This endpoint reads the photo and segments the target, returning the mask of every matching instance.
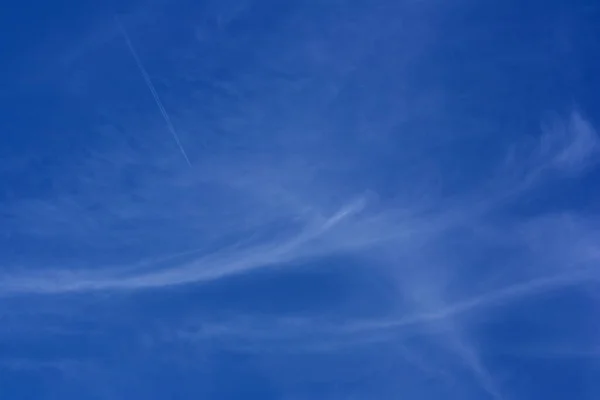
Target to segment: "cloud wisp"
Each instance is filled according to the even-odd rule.
[[[504,206],[506,187],[519,188],[517,192],[524,193],[531,188],[531,174],[553,165],[563,166],[567,157],[569,166],[586,162],[597,140],[592,127],[575,112],[566,124],[573,129],[546,133],[541,149],[534,151],[534,158],[528,157],[521,167],[513,160],[511,169],[527,168],[515,181],[514,174],[508,187],[506,177],[495,177],[482,193],[468,193],[462,201],[447,202],[443,197],[431,202],[427,212],[422,211],[422,204],[404,204],[396,202],[389,205],[361,195],[336,209],[324,212],[322,204],[299,203],[310,213],[298,214],[299,209],[287,200],[283,204],[271,196],[259,194],[264,190],[268,194],[277,185],[277,181],[244,187],[238,195],[247,196],[247,188],[258,194],[257,200],[267,199],[260,212],[267,211],[282,222],[297,225],[292,231],[280,231],[253,242],[251,238],[214,250],[198,248],[173,257],[172,261],[156,259],[148,261],[145,266],[123,268],[118,266],[98,268],[97,272],[65,270],[40,271],[4,277],[0,286],[1,293],[43,293],[84,292],[88,290],[129,290],[166,287],[176,285],[210,281],[260,268],[343,252],[368,252],[372,249],[383,246],[407,254],[416,255],[426,246],[438,242],[455,229],[490,224],[485,220],[499,207]],[[512,297],[579,281],[584,278],[574,271],[563,274],[536,276],[524,283],[516,283],[506,289],[477,296],[433,313],[415,317],[417,319],[436,319],[482,305],[503,301]],[[258,210],[253,208],[234,215],[223,221],[229,224],[214,225],[220,231],[213,231],[217,238],[229,234],[228,230],[244,232],[245,218]],[[594,243],[593,237],[577,237],[581,232],[574,231],[566,247],[579,245],[584,238],[587,243]],[[288,187],[286,198],[306,199],[309,193]],[[260,239],[261,219],[251,223],[251,237],[258,234]],[[550,151],[545,143],[562,140],[562,147],[555,147]],[[51,203],[46,203],[53,215],[60,215],[62,211]],[[77,216],[69,211],[64,217],[69,220]],[[183,188],[183,195],[195,187],[188,185]],[[410,323],[412,316],[399,323]],[[487,204],[483,209],[473,204]],[[591,268],[585,276],[595,273]],[[324,198],[322,189],[317,195]],[[141,195],[154,195],[150,191]],[[173,217],[179,218],[177,210]],[[561,230],[560,225],[552,228]],[[170,198],[166,197],[159,205]]]

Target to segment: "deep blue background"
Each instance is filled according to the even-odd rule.
[[[262,0],[190,1],[116,2],[23,1],[4,4],[0,16],[0,338],[0,399],[444,399],[597,399],[600,395],[599,287],[600,225],[598,218],[600,144],[595,128],[600,122],[600,5],[593,1],[396,1],[386,0],[284,1]],[[120,17],[192,164],[186,165],[114,19]]]

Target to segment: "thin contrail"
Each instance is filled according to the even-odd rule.
[[[168,114],[161,101],[152,81],[140,59],[124,26],[118,17],[116,15],[115,20],[121,31],[129,49],[143,77],[145,82],[151,93],[166,123],[168,128],[188,165],[191,167],[191,163],[188,157]]]

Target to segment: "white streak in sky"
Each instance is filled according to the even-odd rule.
[[[205,282],[249,271],[261,267],[295,261],[329,253],[335,251],[336,246],[323,248],[309,246],[315,241],[326,239],[325,235],[347,222],[364,207],[364,199],[358,198],[315,226],[307,226],[294,237],[244,249],[228,248],[216,253],[198,257],[191,261],[171,268],[148,272],[134,271],[134,275],[118,276],[86,273],[76,274],[63,271],[47,274],[4,280],[0,285],[0,292],[5,294],[32,293],[42,294],[80,292],[99,290],[130,290],[158,288],[201,282]],[[187,253],[178,253],[171,258],[182,256]],[[167,257],[159,261],[167,260],[172,257]],[[197,251],[190,251],[191,255]]]
[[[445,305],[436,310],[416,313],[392,320],[357,323],[347,326],[348,331],[361,331],[391,329],[421,325],[447,319],[478,309],[505,305],[526,297],[530,297],[560,288],[580,285],[592,282],[597,282],[600,278],[596,267],[590,267],[571,272],[545,277],[538,277],[525,282],[512,284],[508,286],[460,301]]]
[[[168,128],[188,165],[191,166],[191,163],[181,142],[167,111],[164,107],[151,79],[139,57],[127,32],[124,26],[118,17],[114,17],[120,29],[130,51],[143,77],[145,82],[151,93],[165,121]]]

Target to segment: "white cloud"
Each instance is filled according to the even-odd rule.
[[[489,219],[499,207],[503,207],[506,192],[514,196],[524,195],[530,187],[530,176],[550,166],[572,169],[592,157],[597,142],[593,128],[575,112],[563,129],[546,130],[542,145],[533,158],[513,159],[511,169],[522,173],[495,177],[483,191],[452,196],[453,202],[447,202],[444,197],[428,198],[426,207],[419,203],[383,203],[361,195],[341,205],[331,194],[339,191],[337,187],[327,187],[319,177],[301,169],[268,171],[268,162],[246,164],[242,181],[232,172],[216,169],[212,181],[183,172],[187,178],[175,180],[173,171],[163,181],[143,177],[135,195],[141,199],[140,208],[131,202],[131,198],[109,193],[97,192],[107,197],[109,214],[90,213],[85,203],[95,201],[93,195],[103,187],[93,187],[87,196],[64,196],[42,201],[26,202],[13,209],[24,233],[35,233],[37,229],[76,240],[93,232],[102,233],[113,224],[130,219],[140,221],[140,233],[148,229],[156,229],[156,225],[146,226],[145,218],[185,229],[215,240],[234,233],[242,235],[233,244],[214,248],[188,250],[170,262],[153,256],[147,266],[104,266],[93,272],[70,269],[7,275],[0,286],[3,292],[48,292],[150,288],[213,280],[259,268],[337,252],[367,252],[374,248],[385,248],[409,258],[417,257],[423,251],[439,253],[438,245],[457,229],[491,229],[498,238],[509,241],[522,240],[524,245],[542,248],[557,239],[551,248],[568,258],[593,259],[597,253],[594,246],[597,229],[593,227],[572,226],[565,238],[565,224],[574,219],[549,220],[553,225],[539,225],[545,220],[523,220],[508,228]],[[423,276],[436,277],[441,284],[444,279],[462,279],[460,270],[435,270],[436,259]],[[231,212],[220,210],[211,218],[211,213],[226,196],[234,195]],[[295,226],[294,230],[275,231],[266,236],[260,231],[271,223]],[[191,197],[206,202],[206,209],[195,210],[187,198]],[[533,283],[550,275],[541,274],[529,277]],[[414,290],[414,280],[402,290]],[[439,294],[440,288],[423,286]],[[88,237],[93,245],[97,234]],[[148,240],[147,232],[139,240]],[[456,254],[457,260],[466,255]],[[131,207],[132,213],[122,211]],[[526,262],[540,262],[538,258]]]
[[[554,167],[567,172],[578,172],[593,163],[596,163],[599,155],[600,143],[597,133],[590,123],[577,112],[573,112],[568,120],[561,124],[557,124],[549,129],[547,136],[550,140],[554,139],[563,142],[554,153],[552,157],[552,163]]]

